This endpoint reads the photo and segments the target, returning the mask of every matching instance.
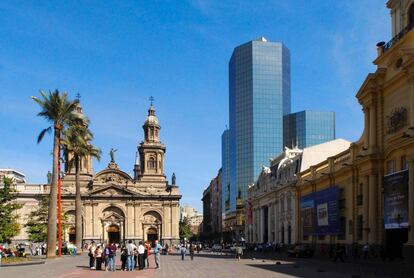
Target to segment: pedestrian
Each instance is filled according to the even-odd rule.
[[[169,251],[169,247],[168,243],[166,243],[164,249],[165,247],[164,251],[165,250],[164,254],[167,255],[168,255]]]
[[[149,266],[149,261],[151,246],[147,241],[144,246],[145,248],[144,265],[147,268],[149,268],[150,264]]]
[[[136,269],[138,265],[138,247],[134,249],[134,269]]]
[[[135,244],[132,243],[132,240],[129,240],[128,243],[127,248],[126,246],[127,252],[127,271],[132,271],[135,263],[134,260],[134,250],[137,248]]]
[[[109,246],[106,246],[104,250],[104,259],[105,267],[105,271],[108,271],[109,265],[109,255],[110,251]]]
[[[112,243],[107,247],[109,248],[108,259],[109,271],[116,271],[116,253],[117,249],[115,244],[113,243]]]
[[[241,246],[237,246],[239,247],[236,247],[236,255],[239,262],[240,260],[240,259],[243,254],[243,250]]]
[[[104,257],[103,251],[100,245],[97,245],[96,249],[95,250],[96,266],[96,270],[102,270],[102,265],[103,255]]]
[[[338,242],[335,249],[335,253],[334,262],[336,262],[338,258],[342,262],[344,262],[343,253],[344,255],[344,249]]]
[[[138,262],[139,270],[142,270],[144,267],[144,260],[145,248],[142,241],[140,241],[138,247],[137,251],[138,253]]]
[[[364,259],[367,259],[369,255],[370,249],[370,247],[368,243],[366,243],[363,247],[362,252],[363,250]]]
[[[158,240],[155,240],[155,245],[154,250],[155,258],[156,268],[160,268],[160,253],[162,249],[162,247],[158,242]]]
[[[125,271],[126,264],[127,260],[127,249],[125,245],[122,245],[121,250],[121,271]]]
[[[89,253],[88,253],[90,261],[89,259],[89,265],[90,269],[96,269],[95,264],[95,253],[96,247],[94,242],[92,240],[92,243],[89,248]]]
[[[181,259],[184,261],[185,260],[186,250],[185,244],[182,244],[180,249],[181,255]]]
[[[189,250],[190,248],[189,252],[190,250],[190,257],[192,261],[194,259],[194,255],[195,247],[191,242],[190,245]]]

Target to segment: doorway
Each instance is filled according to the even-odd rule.
[[[73,227],[69,228],[68,234],[69,236],[69,242],[71,243],[75,243],[76,241],[76,231],[74,227]]]
[[[108,234],[108,239],[109,243],[120,243],[120,230],[118,226],[114,224],[108,226],[107,230]]]
[[[406,228],[399,228],[397,229],[387,229],[386,232],[386,243],[387,255],[388,253],[390,259],[392,260],[395,258],[402,258],[402,250],[403,246],[408,240],[408,229]]]
[[[155,228],[149,228],[147,231],[147,240],[151,245],[152,247],[154,244],[156,239],[157,240],[158,240],[158,236],[157,229]]]

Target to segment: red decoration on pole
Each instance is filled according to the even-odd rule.
[[[61,257],[62,253],[62,226],[61,220],[62,222],[61,213],[61,165],[61,161],[60,160],[61,156],[61,152],[60,139],[61,133],[59,130],[58,145],[58,152],[59,156],[58,163],[58,202],[57,206],[58,212],[58,256]]]

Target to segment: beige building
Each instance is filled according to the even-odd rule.
[[[374,246],[386,244],[398,255],[404,245],[413,255],[414,245],[414,29],[414,0],[390,0],[387,5],[391,12],[391,20],[393,39],[387,43],[383,42],[378,43],[378,56],[373,63],[377,66],[376,71],[368,75],[356,95],[364,113],[364,130],[360,139],[352,144],[348,150],[331,157],[301,173],[299,178],[298,203],[299,217],[297,218],[299,230],[298,241],[315,244],[342,243],[348,245],[354,243],[364,244],[368,242]],[[321,196],[330,190],[337,196],[321,202],[325,197]],[[316,205],[310,205],[313,199]]]
[[[265,243],[270,242],[277,243],[292,244],[296,242],[297,226],[296,227],[297,209],[297,204],[296,189],[298,179],[297,174],[335,154],[349,148],[351,142],[341,139],[338,139],[302,149],[295,147],[291,149],[285,147],[285,151],[275,158],[270,163],[270,167],[264,167],[257,180],[248,190],[248,199],[246,209],[246,234],[248,243]]]
[[[198,212],[196,209],[188,205],[183,205],[185,206],[180,207],[180,220],[182,221],[187,218],[188,223],[193,234],[199,234],[200,232],[200,228],[203,221],[203,214]]]
[[[111,150],[111,161],[106,168],[96,173],[92,173],[92,162],[91,158],[85,158],[81,164],[81,190],[83,206],[82,210],[83,220],[83,242],[100,241],[108,241],[121,242],[125,240],[145,240],[153,241],[157,239],[169,244],[179,242],[179,201],[181,197],[173,174],[172,183],[169,184],[164,173],[164,156],[166,148],[160,141],[160,131],[161,127],[155,113],[155,108],[151,105],[148,111],[148,116],[143,126],[144,132],[144,140],[139,144],[134,166],[134,177],[121,170],[115,162],[115,149]],[[74,170],[65,165],[65,175],[62,181],[62,208],[68,216],[64,238],[71,241],[75,240],[74,218],[75,212],[75,175]],[[18,202],[25,204],[20,213],[24,222],[29,212],[37,207],[38,201],[42,195],[47,195],[49,191],[49,185],[28,185],[18,191]],[[16,239],[23,240],[27,238],[24,229]]]
[[[22,184],[26,183],[25,175],[22,173],[14,169],[0,169],[0,185],[4,184],[3,183],[3,179],[6,178],[7,178],[11,179],[14,184]]]

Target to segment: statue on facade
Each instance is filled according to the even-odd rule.
[[[117,150],[118,149],[111,148],[110,152],[109,153],[111,159],[111,163],[115,163],[115,153]]]
[[[52,173],[49,171],[48,170],[47,177],[47,184],[49,184],[50,185],[52,181]]]
[[[172,175],[172,185],[176,185],[176,176],[174,172]]]

